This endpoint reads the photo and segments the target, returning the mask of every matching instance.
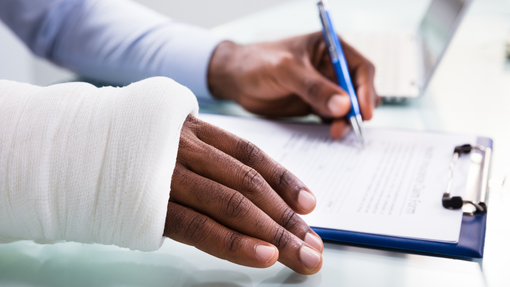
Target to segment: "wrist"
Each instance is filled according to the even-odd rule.
[[[217,99],[230,100],[235,100],[235,96],[239,90],[236,78],[235,58],[241,46],[230,41],[224,41],[217,46],[212,55],[209,64],[207,75],[208,88],[212,95]]]

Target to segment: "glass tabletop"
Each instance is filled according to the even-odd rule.
[[[267,269],[256,269],[240,266],[215,258],[189,246],[167,239],[159,251],[147,253],[110,246],[73,243],[40,244],[30,241],[24,241],[0,245],[0,286],[283,286],[510,286],[508,267],[510,232],[510,184],[502,181],[510,172],[510,111],[510,71],[504,57],[504,43],[510,29],[510,2],[503,0],[475,1],[460,28],[424,97],[406,104],[380,107],[367,125],[373,127],[389,127],[462,133],[491,137],[495,141],[485,254],[484,260],[462,260],[332,243],[325,243],[323,270],[312,276],[299,275],[279,263]],[[239,42],[250,42],[263,34],[265,26],[287,27],[291,30],[280,29],[268,38],[307,32],[318,28],[291,22],[299,20],[303,23],[316,16],[315,10],[307,11],[314,1],[296,0],[218,27],[215,31]],[[370,7],[357,18],[349,16],[348,21],[377,19],[376,13],[384,7],[394,15],[404,17],[389,24],[399,27],[412,18],[404,13],[409,0],[388,0],[384,1],[364,0],[355,1],[339,0],[330,2],[334,5],[360,10]],[[232,103],[201,103],[202,112],[222,113],[252,116]],[[369,7],[374,2],[384,2],[388,4]]]

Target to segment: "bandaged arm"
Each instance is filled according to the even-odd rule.
[[[18,240],[62,240],[89,243],[112,244],[137,250],[150,251],[158,249],[162,243],[172,175],[176,159],[181,127],[188,114],[197,114],[198,108],[194,95],[186,88],[167,78],[152,78],[121,88],[98,88],[82,83],[73,83],[42,87],[0,80],[0,242],[10,242]]]

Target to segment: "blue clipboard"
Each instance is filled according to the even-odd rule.
[[[316,227],[311,228],[320,235],[322,239],[339,242],[382,248],[398,249],[404,251],[410,251],[445,256],[469,258],[483,258],[486,228],[487,213],[481,214],[468,214],[464,213],[459,240],[457,244],[403,238],[339,230]],[[485,154],[480,176],[480,189],[478,199],[480,203],[485,203],[487,192],[486,194],[490,166],[493,143],[492,139],[480,137],[478,140],[478,145],[485,147],[489,152]],[[437,204],[441,204],[440,197]]]

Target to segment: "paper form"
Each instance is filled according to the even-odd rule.
[[[301,179],[317,197],[317,207],[313,213],[302,218],[311,226],[441,242],[458,243],[462,219],[462,211],[447,210],[442,207],[441,199],[447,185],[449,166],[453,156],[453,147],[467,143],[476,144],[476,136],[469,136],[387,129],[367,129],[365,134],[367,144],[364,150],[360,148],[353,134],[339,140],[332,140],[329,136],[329,127],[324,125],[273,122],[259,119],[251,119],[201,114],[200,118],[248,140],[255,144]],[[460,157],[456,167],[451,195],[464,195],[466,188],[466,180],[469,171],[470,157]]]

